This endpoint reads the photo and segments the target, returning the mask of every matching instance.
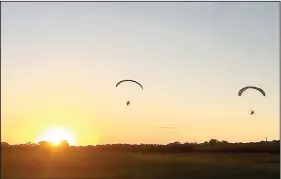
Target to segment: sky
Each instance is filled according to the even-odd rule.
[[[183,142],[203,142],[211,139],[226,140],[230,142],[240,142],[270,140],[279,140],[279,45],[279,6],[277,2],[103,2],[1,2],[1,139],[12,144],[35,142],[51,128],[59,127],[71,133],[74,145],[90,145],[112,143],[167,143],[176,141]],[[258,91],[249,89],[242,96],[238,96],[238,90],[247,85],[261,87],[268,96],[263,96]],[[143,84],[143,90],[133,83],[123,83],[116,88],[116,83],[124,79],[133,79]],[[126,106],[126,100],[131,100],[131,106]],[[255,115],[248,115],[253,108]]]

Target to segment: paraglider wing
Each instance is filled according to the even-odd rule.
[[[137,84],[143,89],[143,86],[138,82],[133,80],[125,79],[127,80],[122,80],[117,83],[116,86],[117,88],[118,86],[118,85],[124,82],[133,82]]]
[[[239,90],[238,95],[241,96],[244,91],[250,88],[253,89],[257,90],[261,92],[263,96],[266,96],[265,92],[260,88],[253,86],[248,86],[246,87],[245,87]]]

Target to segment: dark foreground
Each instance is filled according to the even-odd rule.
[[[178,154],[151,154],[129,153],[100,152],[96,151],[63,151],[58,151],[54,150],[46,152],[38,151],[2,151],[1,161],[2,163],[1,179],[79,179],[226,179],[280,179],[280,155],[278,154],[207,154],[200,153]]]

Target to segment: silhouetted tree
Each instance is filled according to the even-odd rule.
[[[280,140],[277,140],[265,142],[258,142],[240,143],[242,142],[236,143],[230,143],[226,141],[221,142],[215,139],[211,139],[209,142],[199,143],[200,144],[194,143],[185,143],[181,144],[180,142],[176,142],[170,143],[166,145],[150,144],[110,144],[91,146],[69,146],[69,144],[66,140],[61,142],[61,145],[57,149],[63,149],[57,151],[64,151],[67,147],[69,150],[98,151],[103,151],[126,152],[134,152],[149,153],[153,152],[168,153],[176,153],[199,152],[220,152],[243,153],[273,153],[277,154],[280,153]],[[38,147],[31,147],[32,143],[23,144],[17,145],[10,145],[5,142],[1,142],[1,148],[5,148],[9,150],[12,149],[28,149],[32,150]],[[48,150],[51,146],[47,141],[41,141],[38,146],[48,153],[44,153],[49,155]]]
[[[9,147],[9,143],[5,142],[1,142],[1,148],[5,148]]]
[[[50,143],[46,141],[41,141],[38,143],[40,147],[45,147],[43,148],[50,147]]]
[[[62,140],[60,144],[61,147],[69,147],[69,144],[67,140]]]
[[[219,141],[215,139],[211,139],[209,142],[210,145],[213,146],[219,143]]]
[[[228,142],[223,140],[221,143],[222,144],[228,144]]]

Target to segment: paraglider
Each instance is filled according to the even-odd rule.
[[[247,87],[243,87],[243,88],[239,90],[238,95],[239,96],[241,96],[245,90],[246,91],[248,89],[254,89],[258,91],[264,96],[266,96],[266,95],[263,89],[253,86],[245,86]],[[251,110],[250,115],[253,115],[255,113],[254,110]]]
[[[143,86],[138,82],[134,80],[126,79],[124,80],[122,80],[117,83],[116,86],[117,88],[121,83],[126,82],[131,82],[135,83],[140,86],[143,91]],[[129,99],[126,103],[127,106],[129,106],[131,102],[130,101]]]
[[[250,115],[253,115],[254,113],[254,111],[252,109]]]

